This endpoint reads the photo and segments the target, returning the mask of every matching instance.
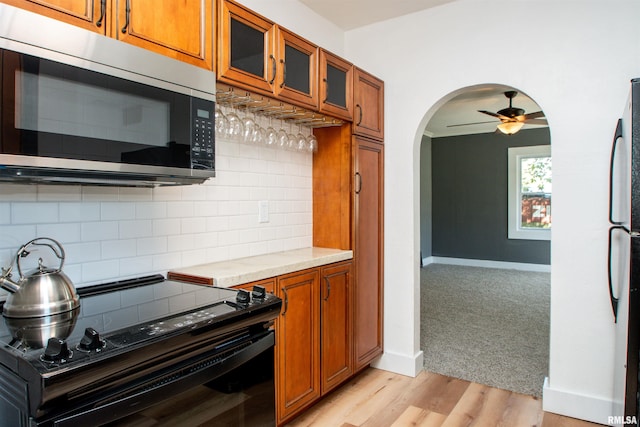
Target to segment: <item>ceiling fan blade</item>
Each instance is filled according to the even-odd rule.
[[[548,123],[546,119],[526,119],[523,121],[527,124],[538,125],[548,125]]]
[[[488,111],[484,110],[477,110],[478,112],[492,116],[501,119],[499,120],[503,120],[512,121],[512,119],[506,116]]]
[[[447,125],[447,127],[455,127],[473,125],[483,124],[492,123],[496,123],[496,121],[484,121],[480,122],[476,122],[466,123],[459,124]]]
[[[525,119],[525,120],[541,118],[541,117],[545,117],[545,115],[543,111],[537,111],[539,112],[535,112],[527,114],[524,115]]]

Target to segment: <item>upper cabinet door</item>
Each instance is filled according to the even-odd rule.
[[[213,69],[213,50],[212,43],[213,13],[212,6],[213,0],[184,0],[177,2],[173,0],[117,0],[117,17],[112,28],[112,36],[121,40],[170,57],[208,69]]]
[[[106,0],[2,0],[3,3],[22,8],[61,21],[95,32],[102,34],[107,34],[108,3],[111,3]]]
[[[383,141],[384,137],[384,85],[383,81],[360,69],[354,66],[354,104],[353,133]]]
[[[276,35],[278,68],[277,77],[274,83],[274,92],[277,97],[285,99],[290,102],[316,109],[318,105],[318,47],[283,28],[277,27]]]
[[[217,77],[220,81],[252,90],[256,89],[265,93],[271,94],[273,85],[276,79],[277,64],[276,53],[272,50],[275,27],[273,23],[257,15],[238,4],[226,0],[220,2],[218,32],[218,48]]]
[[[324,50],[320,49],[320,101],[319,106],[320,111],[350,121],[352,117],[353,77],[353,65],[343,59]]]

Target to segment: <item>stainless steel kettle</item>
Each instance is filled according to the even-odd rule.
[[[6,269],[2,267],[2,274],[0,278],[0,287],[10,292],[3,307],[3,316],[14,318],[26,318],[47,316],[62,313],[73,310],[79,307],[79,299],[75,287],[69,278],[61,271],[65,258],[65,253],[60,243],[50,238],[36,238],[23,245],[18,251],[15,258],[20,278],[16,281],[11,280],[13,264]],[[48,268],[43,265],[42,258],[39,258],[39,266],[25,276],[21,270],[20,259],[31,254],[27,249],[32,246],[44,246],[49,247],[60,261],[58,268]]]

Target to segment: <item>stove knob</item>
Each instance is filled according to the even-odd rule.
[[[48,340],[48,341],[43,357],[44,360],[50,362],[58,362],[70,357],[71,353],[68,348],[67,341],[53,337]]]
[[[240,304],[248,304],[250,301],[250,293],[246,290],[241,289],[237,291],[236,302]]]
[[[261,301],[263,301],[266,296],[266,289],[263,287],[258,285],[254,285],[253,287],[252,294],[251,292],[253,300],[257,299]]]
[[[88,351],[102,349],[103,345],[103,342],[100,338],[99,333],[93,328],[89,327],[85,329],[84,335],[80,342],[79,347],[81,350]]]

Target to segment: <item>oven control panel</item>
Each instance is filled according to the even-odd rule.
[[[124,351],[128,348],[141,345],[187,333],[200,328],[209,327],[219,320],[227,318],[264,306],[279,302],[279,298],[267,293],[264,287],[255,286],[251,291],[243,290],[234,291],[235,298],[225,299],[198,310],[143,324],[140,324],[105,334],[101,334],[93,328],[89,327],[85,329],[84,334],[77,344],[67,343],[64,339],[50,338],[38,358],[43,367],[48,370],[53,370],[73,362],[92,361],[107,353],[120,352]]]

